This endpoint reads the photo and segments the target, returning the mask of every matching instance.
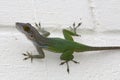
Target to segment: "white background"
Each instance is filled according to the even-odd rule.
[[[74,22],[79,23],[77,22],[82,21],[82,26],[78,29],[78,33],[81,34],[81,37],[75,37],[75,41],[89,45],[94,46],[120,46],[120,23],[119,25],[120,17],[120,0],[0,0],[0,79],[3,80],[120,80],[120,50],[102,51],[83,52],[75,53],[74,55],[76,60],[80,62],[80,64],[75,64],[71,62],[70,63],[70,73],[69,75],[66,71],[66,65],[60,66],[60,62],[61,62],[59,58],[61,54],[58,54],[44,50],[46,57],[45,59],[39,60],[35,59],[32,64],[29,60],[25,61],[21,60],[25,57],[21,54],[27,51],[31,52],[34,54],[38,54],[35,48],[30,41],[27,40],[25,36],[16,30],[15,26],[15,22],[29,22],[33,24],[35,22],[41,22],[41,25],[46,29],[51,32],[51,37],[57,36],[63,38],[62,32],[62,28],[65,28],[69,26]]]

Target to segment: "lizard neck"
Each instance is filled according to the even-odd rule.
[[[38,34],[40,35],[35,36],[35,40],[34,43],[39,46],[47,46],[48,42],[48,39],[47,38],[42,36],[43,35]]]

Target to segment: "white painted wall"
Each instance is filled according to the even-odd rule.
[[[66,65],[61,66],[59,65],[61,61],[59,59],[60,54],[55,54],[52,52],[45,51],[46,57],[45,59],[41,60],[35,60],[31,64],[30,60],[26,61],[21,60],[25,57],[21,53],[28,51],[32,52],[33,54],[37,54],[37,52],[32,43],[27,40],[25,36],[16,30],[15,26],[15,22],[28,22],[32,23],[40,21],[42,26],[43,26],[48,30],[51,32],[51,36],[58,36],[63,38],[62,33],[62,28],[66,28],[74,22],[79,22],[81,17],[83,23],[78,32],[82,36],[80,37],[75,37],[75,40],[79,42],[87,44],[93,46],[119,46],[120,44],[120,23],[119,25],[120,18],[120,14],[119,16],[120,10],[120,1],[118,0],[1,0],[0,3],[0,43],[1,41],[0,48],[0,80],[118,80],[120,79],[119,74],[120,76],[120,55],[119,50],[107,51],[87,52],[83,52],[79,54],[74,54],[75,58],[75,60],[80,61],[80,64],[75,64],[71,62],[70,63],[70,74],[67,74],[66,69]]]

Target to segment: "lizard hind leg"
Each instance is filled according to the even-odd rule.
[[[72,26],[69,26],[71,33],[72,31],[75,35],[76,33],[76,36],[81,36],[77,34],[77,30],[79,26],[80,27],[82,23],[83,22],[79,22],[76,26],[75,21]]]
[[[69,27],[70,29],[71,30],[63,29],[63,34],[66,40],[74,41],[72,37],[73,36],[81,36],[77,34],[77,29],[82,23],[80,21],[80,24],[79,22],[77,26],[74,22],[73,24],[74,25]]]
[[[62,65],[66,63],[67,67],[67,72],[69,73],[70,72],[69,67],[69,66],[68,62],[71,61],[75,63],[80,63],[78,62],[74,60],[73,61],[74,57],[72,54],[73,54],[73,50],[68,50],[64,52],[60,57],[61,60],[65,60],[64,61],[63,63],[62,61],[60,65]]]

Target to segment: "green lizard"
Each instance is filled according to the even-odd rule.
[[[92,51],[101,50],[107,50],[116,49],[120,49],[120,47],[116,46],[117,47],[96,47],[88,46],[88,45],[76,42],[73,40],[72,36],[80,36],[76,33],[76,29],[82,24],[80,23],[77,25],[75,25],[75,22],[71,28],[70,26],[71,30],[63,29],[63,32],[65,39],[59,38],[53,37],[55,38],[49,38],[47,37],[50,33],[41,28],[40,24],[36,24],[36,25],[38,29],[38,30],[29,23],[21,23],[17,22],[16,24],[16,28],[24,34],[25,34],[27,38],[31,41],[32,41],[36,48],[39,53],[39,55],[33,55],[30,53],[28,51],[26,55],[24,52],[24,56],[28,56],[27,57],[23,59],[26,60],[30,57],[32,62],[33,58],[37,58],[41,59],[45,57],[44,53],[42,49],[46,49],[50,51],[58,53],[62,53],[60,57],[61,60],[64,60],[64,62],[61,62],[61,64],[62,66],[65,62],[67,65],[67,71],[69,74],[69,66],[68,62],[71,61],[75,62],[73,63],[78,63],[77,61],[73,60],[74,58],[73,53],[76,52]],[[39,31],[43,33],[43,35],[39,33]]]

